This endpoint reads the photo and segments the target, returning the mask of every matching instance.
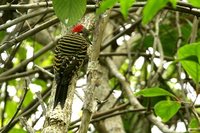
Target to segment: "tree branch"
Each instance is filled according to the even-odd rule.
[[[40,11],[31,12],[27,14],[23,15],[19,17],[4,24],[0,25],[0,30],[3,30],[9,27],[18,23],[22,21],[24,21],[28,19],[32,18],[38,15],[45,14],[51,12],[53,12],[53,8],[46,8],[48,9],[38,10]]]
[[[0,78],[6,76],[7,76],[16,72],[21,68],[25,67],[28,63],[34,60],[46,52],[54,47],[57,41],[56,39],[54,42],[52,42],[44,47],[36,53],[30,58],[23,61],[17,66],[6,71],[4,73],[0,74]]]
[[[98,81],[101,74],[101,72],[99,69],[99,64],[98,60],[100,51],[100,48],[102,41],[104,29],[107,23],[109,15],[107,13],[107,17],[102,17],[98,18],[96,25],[96,28],[94,32],[93,45],[92,44],[90,48],[89,46],[89,55],[88,72],[87,87],[85,91],[85,96],[83,108],[83,114],[81,120],[81,125],[79,131],[79,133],[86,133],[88,130],[89,124],[92,117],[92,115],[95,110],[96,104],[97,104],[95,100],[94,93],[95,89],[99,86],[100,82]]]
[[[28,85],[26,79],[25,81],[24,94],[20,101],[15,113],[14,114],[10,121],[8,123],[3,129],[1,132],[2,133],[6,133],[6,129],[7,131],[8,129],[15,118],[20,110],[23,102],[25,98],[28,91],[28,87],[27,89]]]
[[[22,77],[24,77],[37,73],[41,71],[42,70],[29,70],[29,71],[18,73],[11,75],[0,77],[0,83],[14,79]],[[51,66],[49,66],[44,68],[42,69],[49,69],[53,67]]]
[[[17,43],[24,40],[25,39],[30,36],[40,31],[53,25],[57,23],[58,22],[59,22],[58,18],[54,18],[42,24],[41,25],[34,28],[26,32],[21,35],[16,37],[16,38],[13,39],[8,42],[4,42],[4,46],[3,44],[0,48],[0,53],[1,53],[7,49],[11,47]]]
[[[108,67],[110,68],[111,72],[119,81],[122,85],[125,92],[128,97],[130,104],[136,109],[142,109],[144,108],[139,102],[136,97],[134,97],[133,93],[130,88],[130,84],[126,81],[125,77],[117,70],[117,68],[114,63],[110,58],[106,58],[107,64],[108,62]],[[174,132],[171,130],[165,125],[158,120],[153,114],[149,114],[147,117],[151,122],[155,124],[158,128],[164,132]],[[143,114],[143,112],[140,113]]]
[[[20,112],[18,116],[14,119],[10,125],[10,128],[6,129],[8,130],[3,130],[7,133],[10,129],[11,130],[14,125],[15,127],[15,125],[19,120],[20,118],[29,116],[30,114],[31,116],[31,112],[32,114],[34,110],[38,107],[39,103],[38,99],[34,99],[29,105]],[[45,99],[43,100],[47,99],[48,96],[49,98],[50,93],[50,89],[45,90],[42,94],[42,99]],[[4,129],[0,129],[0,133],[2,130]]]

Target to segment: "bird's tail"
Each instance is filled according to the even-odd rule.
[[[64,80],[63,76],[60,80],[60,82],[57,82],[56,94],[55,95],[54,104],[53,108],[54,108],[60,103],[61,108],[63,109],[64,107],[65,101],[67,97],[68,88],[69,82],[64,81]]]

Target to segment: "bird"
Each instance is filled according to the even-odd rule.
[[[71,29],[71,33],[68,33],[59,39],[57,44],[56,45],[54,59],[54,65],[53,65],[55,77],[56,89],[55,97],[54,101],[53,108],[60,104],[61,108],[63,109],[67,97],[68,89],[69,85],[75,74],[77,74],[79,70],[83,64],[84,61],[87,57],[87,49],[91,43],[90,42],[87,38],[88,35],[87,30],[82,24],[77,24]]]

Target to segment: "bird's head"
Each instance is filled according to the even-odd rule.
[[[79,24],[75,25],[73,28],[72,26],[71,32],[74,33],[82,33],[84,30],[85,28],[82,24]]]
[[[72,26],[71,32],[77,34],[81,34],[86,37],[90,36],[89,35],[89,31],[81,24],[79,24],[75,25],[73,28]]]

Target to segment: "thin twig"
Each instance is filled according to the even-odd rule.
[[[8,42],[4,42],[6,43],[4,45],[0,47],[0,53],[1,53],[7,49],[11,47],[17,43],[36,33],[46,28],[48,28],[48,27],[53,25],[59,22],[58,18],[54,18],[42,24],[41,25],[34,28],[26,32],[21,35],[16,37],[16,38],[13,39]]]
[[[40,2],[28,4],[20,4],[22,5],[18,4],[12,4],[0,5],[0,10],[4,10],[17,9],[32,9],[36,8],[47,7],[47,4],[49,5],[48,6],[52,6],[52,2],[50,1],[47,3],[48,2]]]
[[[144,112],[148,109],[144,108],[138,109],[135,109],[121,110],[122,109],[126,107],[128,103],[124,104],[123,104],[121,109],[120,105],[121,106],[120,104],[119,108],[117,107],[113,109],[111,109],[107,111],[99,113],[93,115],[92,120],[91,119],[90,123],[94,123],[99,121],[102,120],[106,119],[110,117],[112,117],[118,115],[125,114],[123,113],[138,112],[136,113]],[[75,124],[77,123],[81,120],[79,119],[74,121],[70,124],[69,130],[70,129],[71,130],[75,128],[79,128],[80,124]],[[197,108],[200,106],[198,105],[196,106],[194,107]],[[183,109],[184,109],[184,105],[183,107],[180,108]],[[193,106],[190,106],[190,108],[193,108]],[[154,110],[152,107],[151,110]],[[121,111],[119,111],[120,109]]]
[[[127,56],[127,53],[121,52],[122,53],[110,52],[101,52],[100,55],[102,57],[104,57],[107,56],[105,57],[109,56],[107,57],[114,56]],[[137,56],[135,55],[143,56],[149,58],[153,55],[148,54],[144,52],[136,53],[138,52],[131,52],[131,54],[130,52],[131,56]],[[172,61],[175,59],[172,57],[168,56],[164,56],[164,59],[168,61]],[[159,58],[159,56],[155,55],[155,57]]]
[[[109,39],[111,40],[102,46],[104,47],[101,47],[101,51],[102,51],[110,45],[114,43],[115,41],[116,43],[116,39],[117,39],[121,36],[127,33],[129,33],[133,31],[140,23],[142,19],[143,18],[139,18],[137,21],[132,24],[132,26],[119,33],[111,39]]]
[[[83,103],[84,99],[80,94],[79,96],[79,94],[75,89],[75,94]]]
[[[100,122],[98,121],[104,120],[108,118],[113,117],[119,115],[126,114],[124,113],[137,112],[143,112],[147,109],[145,108],[141,108],[143,109],[131,109],[119,111],[112,113],[108,113],[103,115],[99,115],[99,116],[94,118],[89,122],[91,123]],[[69,129],[72,129],[80,127],[80,125],[78,124],[76,125],[70,126]]]
[[[8,93],[7,89],[8,91],[8,82],[6,82],[5,85],[5,90],[2,92],[0,93],[4,93],[4,99],[3,97],[4,105],[4,106],[1,113],[1,127],[5,126],[4,125],[4,121],[5,117],[4,115],[7,105],[7,100],[9,96]],[[2,90],[3,90],[3,89],[2,88]]]
[[[23,117],[20,118],[20,123],[24,126],[29,133],[35,133],[34,129],[28,124],[26,119]]]
[[[14,79],[22,77],[24,77],[37,73],[41,71],[39,70],[29,70],[29,71],[18,73],[12,75],[0,77],[0,83],[8,81]],[[47,66],[49,67],[45,67],[45,69],[50,69],[53,67],[51,66]]]
[[[34,66],[38,69],[44,73],[48,75],[52,78],[54,78],[54,74],[53,74],[41,67],[35,64]]]
[[[163,70],[164,54],[161,42],[159,36],[159,25],[161,17],[159,14],[156,19],[155,26],[155,32],[151,30],[150,31],[150,32],[153,36],[154,37],[153,50],[154,50],[153,52],[151,66],[152,72],[150,73],[154,75],[152,75],[150,80],[148,81],[151,81],[147,84],[150,86],[154,85],[156,82],[159,76]],[[160,54],[160,63],[156,72],[153,74],[154,63],[153,62],[154,57],[155,59],[155,54],[157,48]]]
[[[46,52],[54,47],[57,41],[57,38],[56,40],[50,43],[44,47],[36,53],[30,58],[23,61],[17,66],[6,71],[4,73],[0,74],[0,78],[6,76],[7,76],[16,72],[21,68],[25,67],[28,63],[34,60]]]
[[[40,2],[28,4],[20,4],[22,5],[18,4],[10,4],[0,5],[0,10],[4,10],[17,9],[33,9],[45,7],[49,6],[47,7],[52,7],[52,2],[50,1],[48,2]],[[98,7],[95,5],[87,5],[87,9],[94,9]]]
[[[192,30],[190,36],[190,42],[188,43],[192,43],[195,42],[197,38],[198,29],[199,21],[199,17],[198,19],[195,15],[193,19]]]
[[[0,10],[4,10],[17,9],[29,9],[33,8],[32,9],[36,8],[47,7],[47,4],[49,8],[50,7],[52,6],[52,2],[36,2],[38,3],[26,4],[21,5],[19,4],[12,4],[0,5]],[[178,1],[180,2],[177,2],[177,8],[174,8],[169,5],[164,8],[168,9],[182,12],[189,13],[195,15],[200,15],[199,12],[200,11],[194,10],[191,9],[195,9],[198,7],[194,7],[190,4],[185,2]],[[146,2],[135,2],[132,7],[144,7],[146,4]],[[95,9],[99,7],[95,5],[87,5],[87,9]],[[119,3],[118,5],[115,5],[114,8],[118,8],[120,7]]]
[[[37,92],[35,93],[41,106],[43,110],[43,114],[45,115],[46,113],[46,109],[45,104],[42,98],[41,92]]]
[[[118,111],[122,109],[127,107],[130,103],[125,103],[121,105],[119,105],[106,111],[102,112],[98,113],[100,112],[96,113],[94,113],[92,117],[92,119],[94,119],[104,115],[112,113],[116,111]],[[80,117],[79,119],[76,120],[70,123],[70,126],[72,126],[81,121]]]
[[[177,73],[178,73],[177,78],[180,84],[181,88],[182,92],[181,90],[182,95],[182,99],[185,101],[187,101],[187,97],[184,90],[185,90],[184,85],[184,81],[181,77],[181,72],[182,74],[183,70],[181,66],[180,61],[177,65],[178,70]],[[178,11],[176,14],[176,25],[178,34],[178,38],[176,46],[177,46],[177,49],[179,49],[181,45],[183,39],[182,34],[182,32],[180,24],[180,17],[179,17],[180,15]],[[186,116],[189,121],[190,119],[190,111],[187,103],[184,107],[184,108],[186,112]],[[186,124],[184,125],[188,124],[184,121],[182,121]]]
[[[15,113],[14,114],[10,121],[9,122],[4,128],[2,132],[2,133],[6,133],[5,130],[7,130],[10,126],[10,125],[13,121],[17,115],[20,110],[24,100],[28,91],[28,85],[26,79],[25,81],[24,94],[20,101]]]
[[[30,14],[23,15],[19,17],[4,24],[0,25],[0,31],[5,29],[20,22],[24,21],[30,18],[32,18],[38,15],[45,14],[51,12],[53,12],[53,8],[48,8],[43,10],[42,10],[29,13]]]
[[[113,61],[109,58],[106,58],[107,64],[108,62],[108,67],[110,68],[111,72],[119,81],[122,85],[125,92],[128,97],[130,104],[136,109],[140,109],[144,108],[133,94],[133,93],[130,88],[130,84],[126,81],[125,77],[119,72],[116,66]],[[151,122],[155,124],[158,128],[164,132],[173,132],[172,130],[167,127],[168,126],[164,124],[157,119],[153,114],[149,114],[147,117]],[[142,114],[145,112],[141,112]]]
[[[39,103],[38,99],[34,99],[29,105],[22,110],[19,114],[13,121],[10,125],[10,128],[6,129],[8,130],[1,129],[0,128],[0,133],[2,130],[6,131],[4,132],[7,133],[10,129],[11,131],[12,127],[14,127],[17,122],[18,122],[21,117],[25,117],[30,116],[39,105]],[[45,99],[43,100],[47,99],[48,96],[49,98],[50,93],[50,89],[46,89],[48,90],[44,90],[46,91],[42,93],[42,99]]]

